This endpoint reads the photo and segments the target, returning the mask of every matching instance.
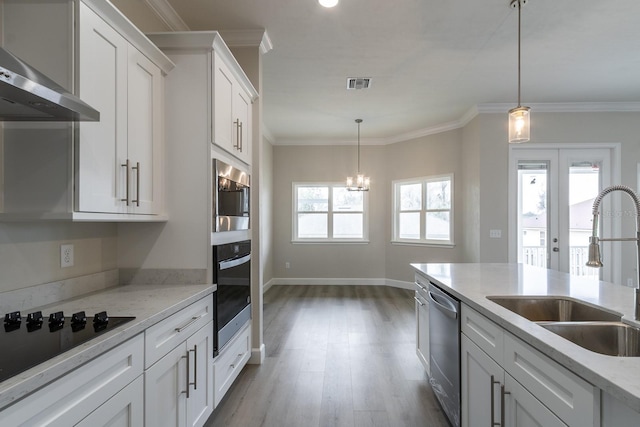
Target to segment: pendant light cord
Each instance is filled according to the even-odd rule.
[[[521,8],[521,4],[522,0],[517,0],[518,4],[518,107],[521,107]]]
[[[360,122],[358,122],[358,160],[357,173],[359,176],[360,172]]]

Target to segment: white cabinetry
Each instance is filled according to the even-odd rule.
[[[6,46],[29,62],[31,57],[45,56],[40,67],[45,73],[60,77],[58,83],[74,93],[100,112],[100,121],[59,124],[28,124],[10,125],[5,129],[5,158],[14,165],[5,172],[5,218],[10,219],[12,214],[26,218],[129,221],[162,220],[163,206],[164,95],[163,78],[174,65],[110,3],[96,0],[54,0],[43,9],[37,0],[8,0],[4,2],[3,21],[26,15],[30,18],[21,26],[10,26],[5,34]],[[30,155],[34,149],[26,141],[39,145],[51,144],[55,149],[48,158]],[[58,51],[42,52],[36,47],[43,38],[57,40]],[[37,179],[23,179],[34,170],[44,169],[48,172]],[[51,157],[65,159],[55,168],[47,167]],[[35,198],[40,192],[53,195]],[[29,39],[34,43],[11,41]]]
[[[83,122],[79,124],[79,146],[77,164],[77,210],[84,212],[125,213],[138,214],[161,214],[162,180],[161,172],[162,150],[162,74],[159,68],[132,45],[113,28],[87,6],[81,3],[80,10],[79,44],[80,92],[85,101],[101,112],[101,122]]]
[[[429,314],[428,281],[424,278],[416,274],[415,279],[415,284],[416,288],[414,297],[415,301],[416,319],[416,353],[420,361],[424,367],[428,375],[430,375],[429,337]]]
[[[204,105],[209,114],[204,115],[198,114],[191,118],[191,130],[185,129],[186,134],[181,139],[199,141],[204,130],[207,140],[249,166],[251,161],[252,104],[258,94],[218,33],[214,31],[208,32],[192,32],[156,33],[147,36],[177,63],[196,65],[204,68],[197,70],[184,70],[178,78],[171,78],[178,84],[190,87],[197,87],[199,94],[195,99],[182,100],[182,95],[169,99],[169,103],[177,103],[182,108],[193,108],[198,105]]]
[[[599,425],[599,394],[597,389],[510,334],[497,325],[463,304],[461,324],[461,386],[462,422],[464,426],[498,423],[507,426],[595,426]]]
[[[210,295],[202,300],[193,304],[150,328],[145,332],[146,338],[145,403],[145,426],[202,426],[214,409],[213,371],[212,360],[213,350],[213,324],[211,308],[212,299]]]
[[[140,334],[68,374],[60,380],[51,383],[30,396],[3,410],[1,414],[2,421],[0,424],[10,426],[33,426],[37,425],[60,426],[69,426],[77,424],[88,416],[90,420],[97,418],[90,414],[96,409],[101,416],[90,426],[102,425],[111,419],[119,419],[124,412],[132,416],[131,420],[141,419],[143,409],[141,395],[134,395],[140,387],[140,382],[135,383],[136,378],[140,379],[143,371],[144,337]],[[132,389],[127,387],[133,383]],[[88,425],[84,420],[84,425]]]
[[[217,52],[213,60],[214,117],[212,133],[213,137],[212,142],[246,163],[251,164],[250,152],[251,148],[251,110],[252,96],[249,89],[245,89],[246,83],[242,85],[236,75],[228,65],[229,61]]]
[[[79,427],[98,427],[102,426],[115,427],[138,427],[144,425],[144,412],[143,408],[144,402],[144,380],[142,375],[135,380],[89,415],[76,425]]]
[[[250,352],[251,328],[249,321],[246,326],[228,343],[218,357],[214,359],[215,393],[215,405],[217,406],[231,386],[239,374],[250,358]]]

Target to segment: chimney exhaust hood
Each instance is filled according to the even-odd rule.
[[[99,121],[100,113],[35,69],[4,49],[0,47],[0,121]]]

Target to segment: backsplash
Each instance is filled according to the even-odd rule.
[[[206,269],[146,269],[124,268],[120,270],[120,282],[122,285],[135,284],[206,284],[206,279],[207,273]]]
[[[117,268],[107,271],[74,278],[57,281],[6,292],[0,293],[0,314],[5,314],[16,310],[24,311],[54,303],[110,287],[118,285],[119,281],[119,276]]]

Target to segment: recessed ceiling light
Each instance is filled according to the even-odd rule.
[[[327,8],[331,8],[337,5],[339,0],[318,0],[319,4]]]

